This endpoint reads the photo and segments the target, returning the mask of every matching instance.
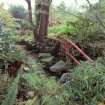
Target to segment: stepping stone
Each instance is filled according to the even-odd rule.
[[[41,62],[46,63],[51,63],[54,57],[49,57],[41,59]]]
[[[53,56],[49,53],[39,53],[39,56],[37,57],[41,58],[49,57]]]
[[[54,57],[49,53],[40,53],[39,56],[40,61],[43,63],[51,63]]]
[[[65,62],[61,60],[61,61],[58,62],[54,65],[50,67],[50,71],[54,72],[58,73],[56,72],[61,72],[67,69],[65,68],[66,66],[65,67],[66,63]]]

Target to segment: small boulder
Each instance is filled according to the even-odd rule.
[[[61,72],[67,69],[65,68],[66,66],[65,67],[66,63],[65,62],[61,60],[62,61],[57,62],[57,63],[50,67],[50,71],[55,72],[56,73]]]
[[[64,83],[70,79],[70,73],[64,73],[61,77],[59,81],[59,83],[63,84]]]
[[[49,53],[39,53],[39,56],[37,57],[41,58],[49,57],[53,56]]]
[[[41,59],[42,64],[43,63],[47,63],[47,64],[52,62],[52,61],[54,57],[49,57]]]
[[[40,61],[43,63],[47,63],[47,64],[52,62],[54,58],[50,53],[40,53],[39,56]]]

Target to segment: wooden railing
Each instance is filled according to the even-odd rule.
[[[77,50],[78,52],[78,54],[79,52],[81,56],[82,56],[87,60],[91,62],[93,62],[93,60],[83,51],[74,43],[70,40],[65,39],[61,37],[59,37],[59,40],[62,42],[63,46],[64,52],[69,58],[70,56],[70,60],[71,59],[78,65],[80,65],[80,61],[77,60],[72,53],[71,51],[70,53],[70,50],[71,48]]]

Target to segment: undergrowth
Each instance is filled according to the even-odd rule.
[[[71,103],[67,100],[69,100],[68,98],[68,94],[66,90],[64,90],[64,87],[56,81],[54,77],[49,77],[43,72],[43,68],[42,70],[41,68],[36,62],[36,65],[32,63],[32,67],[31,65],[32,69],[31,67],[32,72],[29,73],[24,76],[24,79],[27,81],[28,87],[30,90],[34,90],[35,93],[37,98],[37,101],[33,103],[38,103],[38,105],[66,105],[66,103],[70,103],[67,105],[71,105]]]
[[[6,96],[5,95],[5,99],[1,105],[14,105],[16,103],[16,99],[18,90],[18,85],[20,77],[20,75],[18,75],[14,80],[12,83],[11,85],[10,83],[10,86],[7,91],[8,92]]]
[[[105,100],[104,101],[105,91],[105,66],[104,66],[101,64],[96,62],[95,64],[92,64],[88,62],[84,62],[86,63],[82,63],[82,65],[75,68],[73,72],[70,74],[71,78],[71,81],[68,81],[65,86],[69,93],[70,99],[73,101],[79,102],[80,104],[81,105],[98,105],[99,102],[104,102]]]
[[[33,35],[20,35],[22,36],[18,35],[15,35],[14,38],[16,42],[26,41],[30,42],[33,41]]]
[[[34,105],[30,103],[33,103],[34,101],[34,104],[38,105],[71,105],[71,102],[69,100],[69,95],[67,91],[65,90],[64,89],[63,85],[59,84],[55,79],[56,78],[50,77],[49,77],[42,71],[44,70],[40,68],[42,67],[39,67],[37,63],[33,62],[33,61],[30,57],[27,62],[30,66],[30,72],[22,75],[21,73],[21,76],[17,76],[15,80],[12,83],[8,89],[8,90],[7,94],[8,93],[5,97],[5,99],[2,104],[3,105],[14,105],[16,102],[17,89],[18,87],[19,78],[24,79],[26,80],[25,84],[27,84],[28,88],[28,90],[32,91],[31,90],[35,92],[35,95],[33,99],[30,99],[26,101],[27,105]],[[10,104],[7,104],[8,103]]]

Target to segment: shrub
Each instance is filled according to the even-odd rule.
[[[9,9],[9,11],[12,15],[14,18],[25,19],[26,19],[27,14],[27,10],[22,6],[11,5]]]
[[[50,27],[49,30],[49,34],[52,33],[57,34],[61,34],[65,32],[65,25],[58,25],[56,26]]]
[[[0,68],[3,66],[8,64],[8,62],[12,62],[16,60],[22,60],[23,58],[22,56],[24,55],[20,54],[21,52],[17,50],[16,45],[15,47],[15,42],[14,38],[15,34],[14,29],[15,23],[14,25],[14,20],[8,12],[1,7],[0,10]]]
[[[12,31],[14,29],[15,25],[14,19],[10,14],[9,12],[4,9],[3,8],[2,4],[0,4],[0,24],[2,22],[4,26],[3,28],[5,28],[5,30]]]
[[[66,37],[75,41],[81,41],[79,42],[86,40],[84,41],[88,40],[86,41],[90,40],[94,40],[99,39],[100,36],[101,40],[103,38],[105,39],[104,35],[103,35],[101,30],[97,24],[93,22],[86,18],[79,16],[81,18],[77,20],[72,22],[70,21],[68,21],[62,25],[54,26],[49,28],[49,35],[52,33],[56,35],[54,36],[59,36],[63,35],[61,36]],[[101,36],[98,34],[102,34]]]
[[[99,63],[92,64],[87,62],[86,63],[82,63],[82,65],[75,68],[73,72],[72,72],[70,76],[71,76],[72,79],[65,85],[66,87],[66,89],[68,89],[71,100],[78,101],[83,105],[96,105],[99,103],[97,102],[102,102],[104,101],[105,89],[105,69],[103,65]]]
[[[68,94],[61,85],[54,80],[56,79],[49,78],[47,77],[43,74],[37,74],[29,73],[31,74],[27,74],[25,77],[25,80],[26,78],[28,85],[29,83],[29,88],[34,89],[36,93],[36,95],[38,98],[39,102],[42,102],[39,104],[44,105],[66,105],[66,103],[69,105],[71,105],[69,100],[68,98]]]

